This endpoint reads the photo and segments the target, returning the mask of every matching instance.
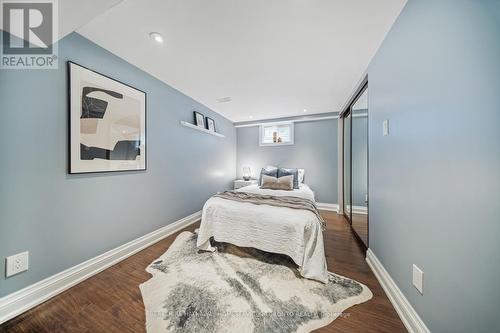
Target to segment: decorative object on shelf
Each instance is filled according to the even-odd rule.
[[[215,122],[212,118],[208,117],[206,117],[206,129],[207,129],[211,132],[216,132],[215,123]]]
[[[273,132],[273,143],[282,143],[282,138],[280,137],[278,132]]]
[[[74,63],[69,61],[68,66],[70,85],[69,97],[70,103],[69,114],[70,122],[70,155],[69,174],[83,173],[146,170],[146,93],[130,86]]]
[[[205,128],[205,116],[202,114],[196,111],[192,111],[194,112],[194,122],[196,126],[203,128]]]
[[[243,178],[246,182],[247,181],[251,179],[251,168],[248,166],[244,166],[243,169]]]

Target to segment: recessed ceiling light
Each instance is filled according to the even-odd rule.
[[[306,111],[307,113],[307,109],[303,109],[304,114]]]
[[[163,43],[164,41],[163,37],[160,33],[156,32],[151,32],[149,35],[152,39],[159,43]]]
[[[249,119],[253,119],[253,116],[251,115],[250,114]]]

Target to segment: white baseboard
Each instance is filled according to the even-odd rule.
[[[389,299],[394,307],[405,326],[410,333],[430,333],[430,331],[406,298],[389,274],[375,255],[369,248],[366,254],[366,260],[371,269],[382,286]]]
[[[117,263],[176,232],[198,221],[201,217],[201,210],[195,213],[118,247],[47,278],[6,296],[0,299],[0,324],[34,307],[92,276]]]
[[[339,209],[339,208],[338,204],[324,203],[316,203],[318,209],[321,210],[330,211],[334,211],[338,213]]]
[[[364,206],[352,206],[353,213],[356,214],[362,214],[367,215],[368,213],[368,208]],[[347,206],[347,210],[349,213],[349,206]]]
[[[327,203],[323,203],[317,202],[319,203],[316,203],[318,209],[323,210],[330,211],[334,211],[338,213],[339,213],[339,205],[337,204]],[[368,208],[363,206],[352,206],[353,212],[353,213],[358,214],[368,214]]]

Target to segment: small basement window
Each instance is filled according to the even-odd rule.
[[[278,123],[260,124],[260,146],[288,145],[294,145],[294,122],[282,122]]]

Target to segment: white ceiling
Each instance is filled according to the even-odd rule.
[[[77,30],[82,35],[235,122],[297,115],[316,113],[339,111],[349,97],[385,36],[407,0],[210,0],[125,0]],[[152,31],[160,32],[166,41],[159,45],[147,36]],[[231,102],[220,103],[216,99],[231,97]]]
[[[121,2],[123,1],[121,0],[58,0],[58,13],[59,19],[58,21],[59,39],[63,37],[92,20],[93,18]]]
[[[87,23],[103,12],[121,2],[122,0],[58,0],[57,14],[58,16],[58,33],[55,42]],[[10,32],[10,27],[8,26],[2,27],[3,30]],[[24,37],[13,32],[12,34],[20,38]]]

